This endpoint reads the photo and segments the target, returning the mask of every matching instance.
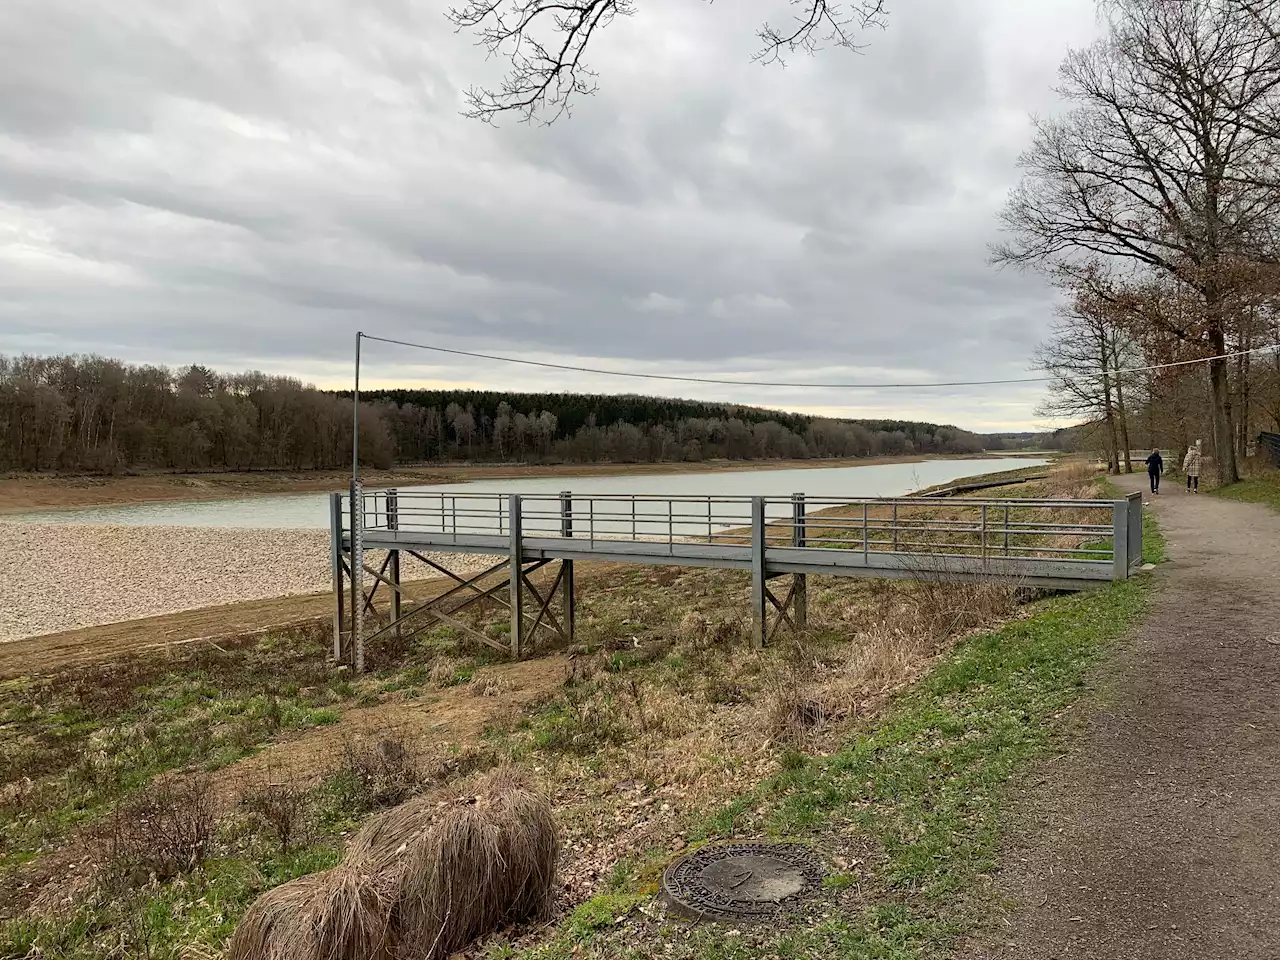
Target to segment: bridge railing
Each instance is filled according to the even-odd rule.
[[[889,554],[992,560],[1042,560],[1097,569],[1105,564],[1113,578],[1122,579],[1141,561],[1141,500],[1137,494],[1122,500],[1055,499],[905,498],[768,497],[535,494],[524,495],[393,490],[366,492],[361,496],[363,527],[367,535],[394,534],[441,546],[480,546],[510,536],[514,514],[521,538],[546,540],[569,539],[591,547],[624,541],[668,544],[674,556],[676,544],[700,543],[743,548],[785,547],[805,551],[838,550],[880,555]],[[344,516],[340,530],[349,529],[349,501],[335,501]]]

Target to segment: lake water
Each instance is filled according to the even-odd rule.
[[[661,496],[787,496],[798,491],[814,497],[877,497],[900,496],[922,488],[982,474],[1047,464],[1043,458],[1010,457],[967,460],[957,459],[847,467],[773,470],[769,469],[598,477],[551,477],[480,481],[413,488],[443,493],[506,493],[547,494],[568,490],[581,495],[642,494]],[[328,497],[323,494],[301,494],[212,501],[179,501],[23,514],[22,520],[38,522],[274,529],[327,529],[329,521]]]

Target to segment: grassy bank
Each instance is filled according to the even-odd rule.
[[[980,886],[994,862],[1002,795],[1015,771],[1052,748],[1059,711],[1081,693],[1087,669],[1142,610],[1148,587],[1139,580],[1081,596],[1049,598],[1005,587],[811,578],[809,632],[756,652],[747,638],[747,577],[732,571],[625,568],[593,581],[581,597],[577,647],[519,664],[494,663],[445,627],[370,653],[374,675],[357,680],[327,670],[320,636],[295,632],[244,646],[190,650],[80,672],[9,681],[3,726],[6,792],[0,799],[0,831],[5,835],[0,958],[213,957],[255,895],[279,882],[332,865],[351,831],[374,811],[501,763],[521,768],[550,796],[563,836],[562,887],[551,926],[511,930],[481,948],[488,957],[675,957],[935,956],[982,916]],[[711,932],[665,923],[654,908],[655,879],[671,857],[693,844],[759,834],[802,838],[816,847],[833,868],[822,898],[791,926],[765,931]],[[128,841],[160,811],[200,807],[208,797],[211,814],[174,839],[183,856],[163,858]]]
[[[968,638],[914,688],[898,697],[883,719],[852,729],[830,755],[791,754],[780,772],[724,805],[691,814],[685,836],[695,843],[764,836],[805,841],[824,853],[834,868],[819,904],[776,928],[725,931],[666,922],[649,908],[660,869],[683,849],[653,850],[562,923],[552,939],[518,954],[528,960],[565,960],[582,957],[639,959],[657,954],[712,960],[754,960],[832,956],[883,960],[950,956],[959,939],[978,930],[991,914],[986,881],[998,867],[997,853],[1010,792],[1020,771],[1058,750],[1062,712],[1086,693],[1088,674],[1113,642],[1142,619],[1152,584],[1142,577],[1088,593],[1042,601],[1027,611],[1030,616]],[[1154,564],[1166,560],[1164,540],[1151,514],[1144,514],[1144,560]],[[492,956],[510,955],[501,947]]]
[[[1242,502],[1261,503],[1274,509],[1280,511],[1280,471],[1266,466],[1258,465],[1252,467],[1244,479],[1233,485],[1215,490],[1214,494],[1221,497]]]

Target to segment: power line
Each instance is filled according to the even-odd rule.
[[[988,380],[902,383],[853,383],[758,381],[686,376],[613,370],[487,354],[412,342],[361,333],[357,336],[368,340],[451,355],[564,371],[625,378],[734,386],[833,389],[920,389],[1041,383],[1064,379],[1058,376],[1047,376]],[[1084,376],[1119,376],[1179,367],[1222,359],[1230,359],[1280,349],[1280,343],[1262,347],[1189,360],[1122,369]]]

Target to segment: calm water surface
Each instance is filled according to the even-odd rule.
[[[647,494],[663,496],[787,496],[798,491],[814,497],[874,497],[899,496],[922,488],[981,474],[1047,464],[1047,459],[1010,457],[968,460],[959,459],[833,468],[723,471],[703,474],[693,473],[598,477],[552,477],[481,481],[413,488],[448,493],[555,493],[566,490],[581,494]],[[32,522],[258,528],[263,529],[328,529],[328,497],[323,494],[302,494],[213,501],[181,501],[23,514],[21,519]]]

